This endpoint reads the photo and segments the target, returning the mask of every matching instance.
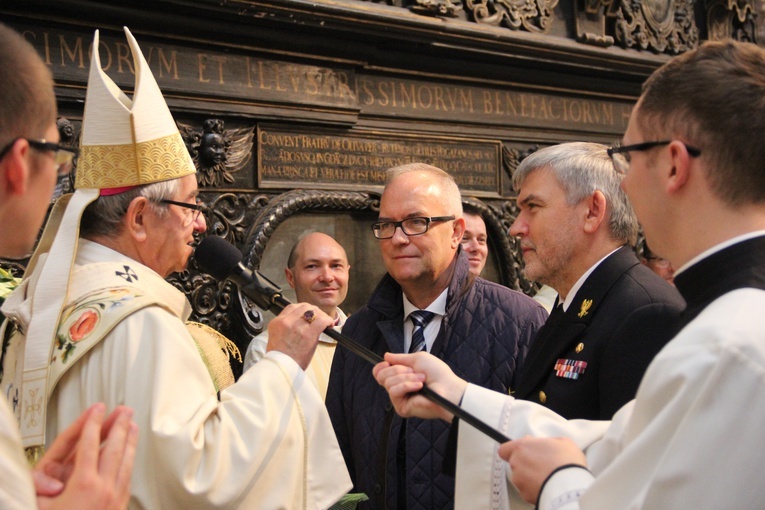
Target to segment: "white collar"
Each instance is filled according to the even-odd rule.
[[[603,261],[621,248],[623,247],[621,245],[615,249],[607,254],[588,269],[577,281],[568,293],[566,298],[563,304],[563,310],[567,311],[578,291],[582,286],[587,279],[592,273]]]
[[[425,310],[429,311],[441,316],[444,316],[446,311],[446,305],[448,290],[448,286],[439,296],[424,309]],[[412,311],[418,310],[420,309],[411,303],[403,292],[402,292],[404,311],[404,317],[407,318]]]

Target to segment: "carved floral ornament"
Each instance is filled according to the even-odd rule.
[[[602,46],[618,45],[625,48],[648,50],[660,53],[678,54],[695,48],[699,42],[699,31],[695,22],[694,11],[697,0],[574,0],[574,7],[577,18],[577,38],[580,42]],[[405,8],[422,15],[450,18],[460,18],[477,23],[537,33],[548,33],[555,19],[553,10],[560,4],[558,0],[385,0],[387,4]],[[754,31],[752,0],[707,0],[708,21],[710,26],[710,39],[716,38],[714,34],[731,34],[727,36],[746,40]]]
[[[696,48],[699,43],[699,32],[694,19],[694,0],[619,0],[615,15],[615,36],[617,41],[622,42],[625,47],[630,48],[649,49],[659,52],[665,52],[676,54]]]
[[[708,40],[721,40],[729,38],[754,43],[757,39],[756,34],[757,28],[755,20],[757,16],[755,0],[707,0],[706,5]]]
[[[498,26],[504,26],[513,30],[523,29],[530,32],[545,33],[549,31],[553,20],[553,9],[558,5],[558,0],[465,0],[467,8],[476,22]]]
[[[385,4],[407,8],[413,12],[423,15],[450,18],[465,17],[465,12],[470,20],[476,23],[505,27],[514,30],[525,30],[530,32],[545,33],[549,30],[553,20],[553,10],[560,0],[410,0],[385,0]]]
[[[638,0],[573,0],[577,26],[576,37],[580,42],[600,46],[610,46],[615,44],[624,48],[646,50],[662,53],[677,54],[697,48],[700,34],[694,16],[695,9],[706,9],[707,39],[714,40],[732,38],[743,41],[757,42],[757,2],[753,0]],[[560,0],[385,0],[387,4],[406,8],[418,14],[448,18],[461,18],[477,23],[537,33],[548,33],[554,20],[553,12]]]
[[[577,15],[577,37],[580,42],[602,46],[608,46],[615,44],[624,48],[649,50],[659,53],[677,54],[696,48],[699,42],[699,31],[695,23],[694,11],[696,0],[581,0],[576,3]]]

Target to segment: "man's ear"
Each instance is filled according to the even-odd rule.
[[[600,226],[606,217],[607,203],[605,196],[600,190],[597,190],[584,200],[584,202],[587,208],[584,221],[584,231],[589,234],[596,233]]]
[[[457,249],[460,244],[466,228],[466,224],[464,218],[461,217],[455,220],[454,220],[452,237],[451,238],[451,245],[453,249]]]
[[[667,192],[672,193],[679,191],[685,187],[690,177],[690,169],[693,157],[688,152],[687,147],[684,143],[677,141],[673,141],[669,146],[669,153],[671,160],[671,168],[667,180],[666,188]]]
[[[147,224],[150,204],[147,198],[140,196],[133,199],[130,203],[127,211],[125,215],[125,227],[134,239],[141,242],[146,240],[147,236]]]
[[[3,193],[7,196],[15,196],[23,195],[28,191],[31,172],[28,155],[30,149],[27,142],[23,140],[17,140],[0,163],[0,184]]]
[[[287,281],[289,285],[292,289],[295,289],[295,282],[294,275],[291,269],[287,268],[285,268],[285,274]]]

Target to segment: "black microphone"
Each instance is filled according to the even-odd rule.
[[[237,248],[220,237],[216,236],[209,236],[201,240],[194,255],[200,267],[219,281],[229,279],[236,283],[242,293],[255,303],[259,308],[277,314],[291,303],[282,297],[281,289],[274,283],[257,271],[252,271],[241,263],[243,256]]]
[[[252,271],[241,264],[242,254],[237,248],[218,236],[208,236],[201,240],[195,251],[195,258],[201,269],[220,281],[229,279],[238,285],[240,292],[250,299],[260,308],[277,314],[291,303],[281,295],[281,288],[257,271]],[[419,393],[498,442],[503,443],[511,439],[424,385]],[[349,337],[338,332],[333,327],[328,327],[323,332],[352,352],[374,365],[385,360],[377,354]]]

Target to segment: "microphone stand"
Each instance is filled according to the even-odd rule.
[[[251,298],[257,296],[254,300],[258,307],[279,314],[291,302],[282,296],[281,289],[263,275],[257,271],[253,271],[253,282],[243,286],[242,290],[252,290],[244,294]],[[510,441],[508,437],[490,426],[472,414],[433,391],[423,383],[423,388],[416,392],[450,412],[455,416],[501,444]],[[385,360],[382,357],[349,337],[329,327],[323,332],[335,340],[341,345],[368,362],[374,365]]]

